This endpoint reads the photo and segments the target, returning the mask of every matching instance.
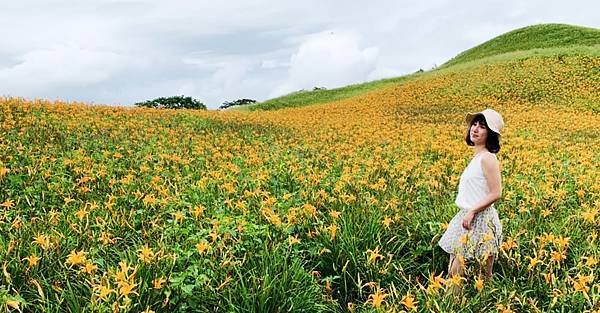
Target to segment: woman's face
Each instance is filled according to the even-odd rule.
[[[471,126],[469,132],[471,141],[476,145],[485,145],[487,138],[488,134],[488,130],[487,126],[483,123],[476,121]]]

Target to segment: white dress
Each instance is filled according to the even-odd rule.
[[[458,193],[455,203],[460,210],[452,219],[449,223],[447,228],[438,243],[441,248],[448,253],[455,254],[461,254],[468,260],[484,258],[489,255],[497,255],[498,249],[502,242],[502,226],[495,208],[493,204],[476,214],[472,221],[470,230],[463,228],[462,222],[466,212],[488,194],[489,190],[481,165],[481,156],[488,151],[484,151],[475,155],[461,175],[458,189]]]

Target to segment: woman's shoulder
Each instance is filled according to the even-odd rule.
[[[483,151],[485,152],[481,152],[480,155],[482,159],[486,159],[493,160],[493,159],[497,160],[497,155],[494,153],[487,151]]]
[[[483,152],[481,158],[481,165],[484,167],[494,166],[499,165],[499,162],[497,158],[496,154],[489,152]]]

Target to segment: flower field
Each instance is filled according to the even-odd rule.
[[[193,112],[100,106],[10,98],[0,98],[0,310],[54,312],[216,312],[369,312],[373,311],[468,312],[591,312],[600,310],[600,88],[600,56],[577,54],[520,58],[449,68],[334,103],[270,111]],[[447,224],[458,208],[453,204],[460,174],[473,154],[465,142],[464,113],[475,112],[490,107],[503,114],[506,126],[499,155],[503,186],[502,199],[496,204],[506,235],[490,282],[484,282],[474,266],[465,279],[446,279],[448,255],[436,245]],[[453,285],[463,286],[462,298],[455,299],[445,293]]]

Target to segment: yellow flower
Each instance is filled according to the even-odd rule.
[[[378,308],[385,303],[385,299],[388,295],[378,286],[375,293],[370,295],[366,303],[370,302],[371,303],[373,307]]]
[[[196,218],[198,218],[202,216],[204,211],[205,211],[205,207],[201,205],[197,205],[192,212],[193,216]]]
[[[555,275],[552,273],[543,273],[542,275],[544,278],[547,284],[552,284],[555,280]]]
[[[137,296],[137,293],[133,291],[137,285],[138,284],[134,284],[127,281],[123,281],[125,282],[121,282],[120,285],[119,291],[120,295],[127,297],[128,296],[131,294],[136,294]]]
[[[153,289],[161,289],[166,281],[167,280],[163,277],[159,277],[161,278],[154,279],[153,282]]]
[[[567,247],[569,243],[570,239],[571,238],[567,237],[558,236],[554,239],[554,243],[559,246],[560,249],[563,249]]]
[[[586,260],[585,265],[591,268],[595,267],[598,263],[598,260],[593,256],[590,256],[581,258]]]
[[[138,257],[141,261],[145,263],[149,263],[151,262],[154,255],[153,251],[145,244],[143,247],[138,250],[139,252]]]
[[[390,226],[393,221],[390,217],[386,216],[382,222],[384,226],[385,226],[388,230]]]
[[[513,238],[509,238],[501,244],[500,249],[504,251],[509,251],[509,250],[517,248],[518,246],[516,242]]]
[[[85,209],[86,208],[82,208],[76,212],[75,213],[76,217],[80,220],[81,220],[86,217],[88,213]]]
[[[480,291],[483,290],[484,284],[483,278],[479,277],[475,280],[475,287],[478,292],[482,292]]]
[[[318,254],[320,256],[321,256],[326,253],[331,253],[331,250],[327,249],[328,248],[324,248],[320,250]]]
[[[50,210],[48,213],[48,219],[51,224],[57,224],[59,220],[58,221],[58,217],[59,213],[58,212],[54,210]]]
[[[377,259],[383,259],[384,256],[380,254],[379,253],[379,246],[378,246],[373,250],[369,249],[367,250],[368,256],[368,264],[376,263]]]
[[[530,259],[529,265],[528,266],[528,270],[530,271],[535,268],[536,265],[544,262],[537,258],[537,256],[532,257],[526,256],[526,258]]]
[[[86,260],[85,252],[83,251],[76,252],[75,250],[72,250],[70,254],[68,256],[66,262],[67,264],[74,265],[85,264]]]
[[[219,237],[220,237],[218,233],[216,232],[218,231],[212,231],[212,232],[208,234],[211,238],[213,243],[216,242]]]
[[[592,223],[594,222],[596,215],[600,214],[598,209],[591,209],[581,213],[582,218],[586,221]]]
[[[340,214],[341,216],[341,212],[333,210],[329,212],[329,214],[332,218],[336,219],[339,218]]]
[[[415,301],[415,300],[414,296],[409,292],[408,294],[404,296],[400,302],[402,304],[403,304],[406,309],[410,311],[416,309],[417,307],[417,303],[419,302]]]
[[[66,198],[63,198],[64,203],[65,201],[65,205],[69,205],[68,204],[75,201],[75,199],[69,197],[64,197]]]
[[[337,230],[338,228],[335,224],[331,224],[327,229],[329,230],[330,234],[330,240],[333,241],[335,239]]]
[[[31,255],[31,256],[26,257],[23,259],[28,261],[28,268],[30,268],[34,266],[38,265],[39,261],[41,258],[35,255]]]
[[[88,261],[87,261],[83,267],[82,270],[82,272],[89,274],[91,274],[98,268],[97,265],[94,264]]]
[[[115,292],[115,290],[111,288],[110,289],[110,285],[97,285],[93,287],[94,291],[97,293],[96,295],[100,301],[103,301],[107,299],[110,294]]]
[[[288,239],[289,244],[292,245],[300,243],[300,238],[299,240],[297,235],[295,236],[289,236]]]
[[[37,244],[44,250],[46,250],[51,246],[50,239],[48,236],[41,234],[36,236],[35,235],[33,243]]]
[[[263,215],[266,219],[267,221],[276,226],[278,226],[282,224],[281,218],[271,209],[267,207],[265,207],[261,209],[262,216]]]
[[[13,205],[15,204],[13,200],[9,199],[6,200],[2,203],[0,203],[0,207],[5,207],[3,208],[9,209],[15,206]]]
[[[99,239],[98,239],[103,245],[107,245],[110,243],[115,243],[115,239],[113,239],[111,238],[111,234],[107,232],[103,231],[101,234]]]
[[[20,311],[20,305],[21,301],[16,300],[12,299],[6,299],[5,302],[6,305],[11,308],[16,310]]]
[[[21,219],[17,217],[12,223],[11,225],[11,229],[17,230],[21,228],[23,224],[22,225]]]
[[[314,206],[310,204],[304,204],[302,207],[305,213],[310,216],[315,216],[317,211],[317,208]]]
[[[144,204],[148,206],[152,206],[158,203],[158,199],[157,199],[153,196],[155,195],[149,194],[145,196],[142,201]]]
[[[587,293],[589,289],[589,288],[588,284],[593,281],[594,276],[592,275],[587,276],[585,275],[581,275],[581,273],[577,273],[577,280],[571,279],[574,288],[576,292],[580,292]]]
[[[566,259],[566,256],[564,252],[554,251],[552,251],[551,254],[551,260],[557,263],[560,269],[560,265],[562,261]]]
[[[427,290],[428,293],[437,293],[437,290],[441,288],[446,282],[447,281],[443,278],[441,272],[437,277],[436,275],[435,277],[433,273],[430,273],[429,280],[429,284]]]
[[[327,293],[331,293],[333,290],[331,286],[331,282],[330,280],[326,280],[325,283],[325,289]]]
[[[126,262],[120,260],[119,265],[120,269],[116,271],[114,275],[114,279],[116,283],[120,286],[124,283],[134,279],[135,274],[137,270],[137,266],[133,269],[133,273],[129,274],[129,272],[131,268]]]
[[[505,306],[502,304],[497,304],[497,308],[500,313],[511,313],[515,312],[511,310],[510,307],[511,306]]]
[[[196,244],[196,248],[199,253],[202,254],[206,252],[211,248],[209,244],[204,240],[203,240]]]
[[[172,213],[171,213],[173,217],[174,222],[177,223],[182,222],[185,217],[185,216],[182,211],[177,211]]]
[[[446,280],[446,283],[455,286],[459,286],[462,284],[463,280],[467,280],[459,275],[452,275],[451,278]]]
[[[10,172],[10,169],[6,168],[2,166],[0,168],[0,178],[4,177],[6,174]]]

